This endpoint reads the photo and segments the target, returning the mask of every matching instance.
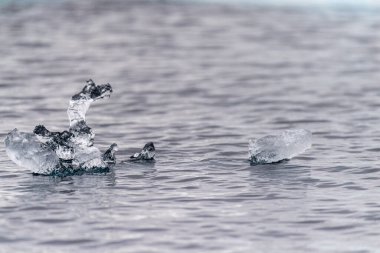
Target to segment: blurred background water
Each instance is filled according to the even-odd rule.
[[[181,1],[129,1],[119,0],[65,1],[5,1],[0,9],[0,128],[1,140],[15,127],[23,131],[32,131],[35,125],[42,124],[55,131],[62,131],[68,127],[66,112],[69,98],[82,88],[86,79],[91,78],[98,83],[110,82],[115,90],[110,99],[94,103],[86,118],[96,134],[95,144],[104,150],[113,142],[117,142],[121,150],[117,156],[120,162],[110,174],[86,175],[67,178],[35,177],[9,160],[2,144],[0,148],[0,252],[228,252],[380,252],[380,160],[380,117],[379,65],[380,61],[380,17],[377,10],[378,1],[312,1],[308,6],[292,1],[251,2]],[[289,128],[306,128],[314,133],[313,148],[290,161],[271,165],[251,166],[247,163],[248,139],[278,132]],[[157,162],[153,165],[122,163],[148,141],[154,141],[157,149]]]

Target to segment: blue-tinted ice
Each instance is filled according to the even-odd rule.
[[[292,158],[302,153],[306,150],[311,147],[312,134],[310,131],[302,129],[294,129],[285,131],[278,135],[269,135],[256,140],[249,140],[249,158],[252,163],[257,164],[273,163]]]
[[[15,129],[6,136],[5,141],[6,151],[11,160],[20,166],[30,169],[34,173],[48,175],[67,175],[82,172],[95,171],[93,172],[106,171],[116,162],[115,153],[117,150],[117,144],[112,144],[108,150],[103,154],[93,144],[95,135],[90,127],[86,126],[85,117],[86,113],[93,101],[110,96],[112,89],[110,84],[97,85],[90,79],[81,92],[73,96],[69,103],[68,113],[70,124],[69,130],[61,132],[51,132],[42,125],[36,126],[33,133],[27,133],[21,132]]]

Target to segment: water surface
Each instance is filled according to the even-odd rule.
[[[115,90],[111,99],[94,103],[87,116],[88,123],[96,133],[96,145],[105,150],[110,143],[117,142],[120,148],[118,160],[123,161],[149,141],[153,141],[157,149],[157,163],[149,165],[119,163],[112,173],[65,178],[35,177],[9,160],[2,144],[0,148],[0,223],[0,252],[216,252],[380,252],[380,159],[380,92],[379,88],[380,38],[380,16],[362,11],[313,10],[235,5],[116,0],[108,1],[96,0],[5,4],[0,10],[0,91],[1,139],[15,127],[31,132],[36,124],[42,124],[54,131],[62,131],[68,127],[66,112],[69,98],[82,88],[86,79],[91,78],[98,83],[110,82]],[[252,166],[247,162],[248,140],[289,128],[306,128],[314,133],[313,148],[302,155],[287,162],[270,165]]]

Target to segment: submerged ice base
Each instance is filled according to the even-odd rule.
[[[278,135],[272,135],[266,136],[256,140],[249,140],[249,158],[252,163],[257,164],[273,163],[292,158],[302,153],[306,150],[311,147],[312,134],[310,131],[302,129],[294,129],[285,131]]]
[[[42,125],[36,126],[33,133],[29,133],[19,132],[16,128],[6,136],[5,141],[6,151],[8,155],[17,165],[30,169],[33,173],[47,175],[65,175],[79,171],[99,171],[106,170],[117,162],[114,154],[117,149],[117,145],[113,143],[110,147],[103,155],[98,148],[93,146],[95,135],[90,127],[88,127],[85,121],[85,115],[90,106],[93,101],[107,97],[109,97],[112,91],[111,84],[97,85],[90,79],[81,92],[73,96],[69,104],[68,113],[70,124],[69,130],[61,132],[51,132]]]

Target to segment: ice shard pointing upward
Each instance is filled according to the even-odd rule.
[[[36,126],[33,133],[23,133],[15,129],[6,136],[5,141],[6,151],[11,160],[20,166],[30,169],[34,173],[47,175],[51,174],[56,175],[61,175],[74,174],[79,171],[97,171],[108,168],[115,163],[115,158],[114,153],[117,149],[117,144],[112,144],[105,154],[102,154],[99,149],[93,146],[93,143],[95,135],[91,129],[85,122],[85,115],[90,106],[93,101],[107,97],[113,92],[110,84],[97,85],[90,79],[81,92],[73,96],[69,103],[68,113],[70,124],[69,130],[61,132],[51,132],[42,125]]]

